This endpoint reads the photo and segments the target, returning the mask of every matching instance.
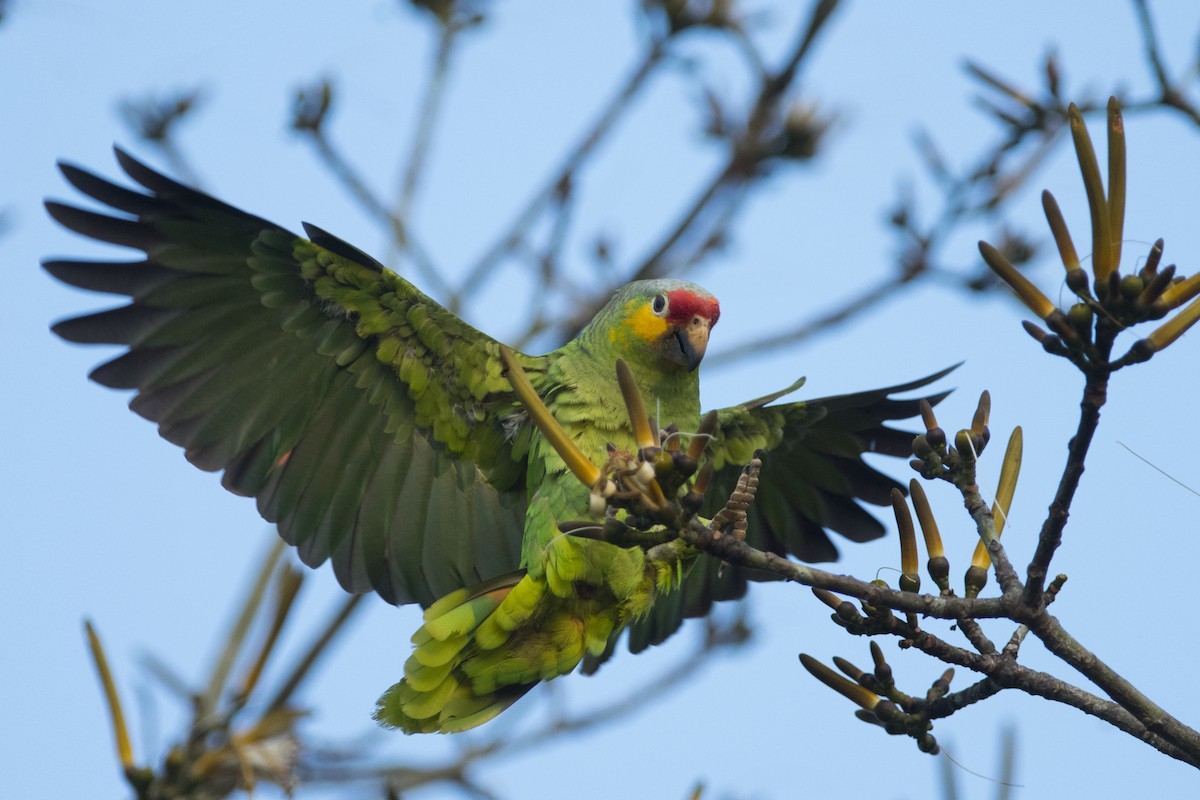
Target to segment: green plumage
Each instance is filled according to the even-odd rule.
[[[734,568],[723,573],[679,543],[647,552],[559,534],[558,523],[586,516],[588,493],[531,424],[503,372],[498,343],[466,324],[364,253],[307,224],[307,240],[170,180],[118,151],[118,162],[145,191],[127,190],[70,165],[62,172],[75,187],[117,213],[113,217],[52,202],[46,208],[62,225],[94,239],[143,251],[146,259],[124,263],[48,261],[44,268],[65,283],[129,297],[129,305],[59,323],[54,330],[72,342],[121,344],[128,349],[91,373],[100,384],[137,390],[131,405],[203,470],[222,471],[226,489],[256,498],[259,510],[312,567],[328,560],[348,591],[374,590],[391,603],[418,602],[427,609],[401,680],[381,698],[376,717],[407,732],[460,731],[493,718],[542,680],[603,662],[626,627],[633,651],[668,637],[685,617],[705,614],[713,601],[742,595],[749,576]],[[885,503],[895,483],[861,462],[864,451],[905,455],[910,438],[881,423],[914,415],[917,401],[889,399],[891,393],[925,386],[939,374],[902,387],[774,407],[757,403],[723,410],[710,452],[718,467],[708,498],[718,505],[755,449],[767,449],[749,540],[759,547],[812,560],[836,558],[827,528],[859,541],[882,535],[883,528],[858,502]],[[595,464],[604,464],[608,445],[635,450],[613,365],[623,358],[658,417],[693,431],[700,418],[697,364],[719,311],[705,290],[682,281],[645,281],[623,287],[576,340],[544,356],[517,356],[555,418]]]

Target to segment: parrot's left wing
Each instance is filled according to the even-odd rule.
[[[763,451],[756,498],[749,511],[747,542],[758,549],[811,562],[835,561],[839,553],[827,534],[830,529],[857,543],[879,538],[887,529],[859,504],[889,505],[892,489],[905,487],[863,462],[865,452],[901,457],[910,455],[913,434],[889,428],[885,422],[910,418],[918,413],[919,399],[894,399],[892,395],[925,387],[949,373],[953,367],[923,378],[887,388],[787,404],[764,405],[762,400],[719,410],[718,429],[708,452],[717,466],[701,514],[709,518],[725,504],[743,467],[757,451]],[[702,557],[685,579],[679,591],[659,599],[647,617],[631,627],[628,644],[633,653],[663,641],[678,629],[684,618],[707,616],[715,601],[740,598],[745,594],[748,580],[772,579],[769,574],[753,574],[739,567],[727,566],[718,577],[719,560]],[[934,405],[949,392],[941,392],[925,398]],[[604,659],[589,661],[588,668],[594,670]]]
[[[82,288],[129,297],[129,305],[60,322],[53,330],[72,342],[122,344],[127,350],[91,373],[101,385],[136,390],[131,409],[158,424],[161,435],[184,448],[188,459],[204,470],[224,470],[223,484],[233,492],[257,498],[259,510],[313,567],[329,558],[341,583],[350,591],[376,590],[389,602],[429,604],[444,594],[518,567],[525,506],[524,470],[528,433],[501,365],[498,343],[466,324],[364,253],[310,225],[307,240],[171,180],[117,150],[118,162],[144,191],[123,188],[78,168],[62,164],[63,174],[77,189],[105,206],[112,216],[49,201],[46,208],[63,226],[98,240],[141,250],[145,260],[125,262],[48,261],[44,267],[59,280]],[[542,377],[543,359],[517,356],[536,385]]]

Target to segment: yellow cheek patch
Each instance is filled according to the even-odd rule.
[[[644,301],[632,301],[625,307],[628,313],[626,319],[626,328],[641,339],[648,343],[657,341],[667,332],[668,324],[664,318],[654,314],[649,303]],[[631,307],[640,305],[641,306],[631,311]]]

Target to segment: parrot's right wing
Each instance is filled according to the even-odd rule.
[[[109,216],[49,201],[46,208],[62,225],[87,237],[144,251],[146,260],[125,263],[50,260],[43,266],[59,280],[85,289],[129,296],[129,305],[60,322],[53,329],[70,342],[121,344],[129,349],[91,374],[102,385],[136,391],[130,407],[150,420],[202,470],[224,470],[223,484],[233,492],[256,497],[260,511],[313,567],[330,558],[341,585],[353,592],[373,589],[390,602],[428,604],[450,592],[512,570],[519,564],[526,498],[524,476],[529,430],[502,370],[498,343],[474,329],[362,252],[310,225],[307,240],[167,178],[118,150],[118,162],[146,192],[123,188],[69,164],[60,167],[70,184],[119,215]],[[543,372],[543,359],[518,356],[536,384]]]

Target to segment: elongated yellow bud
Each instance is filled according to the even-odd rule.
[[[605,483],[603,473],[582,452],[556,421],[534,389],[512,350],[500,344],[500,354],[506,370],[506,375],[516,394],[538,428],[575,476],[589,488]]]
[[[686,454],[689,458],[697,462],[707,447],[718,422],[718,415],[715,409],[708,412],[702,420],[696,434],[692,437]]]
[[[1192,301],[1188,306],[1150,334],[1146,339],[1155,351],[1161,351],[1171,344],[1200,319],[1200,297]]]
[[[911,479],[909,484],[911,501],[919,522],[923,535],[927,552],[930,558],[943,557],[944,551],[939,529],[927,497],[920,483],[916,479]]]
[[[978,246],[982,256],[989,267],[1012,288],[1022,302],[1041,319],[1045,319],[1056,309],[1053,303],[1030,281],[1012,265],[1004,255],[992,245],[981,241]]]
[[[1071,104],[1068,110],[1068,119],[1088,200],[1093,234],[1093,270],[1097,292],[1104,296],[1109,276],[1116,266],[1112,258],[1112,240],[1110,218],[1101,175],[1093,146],[1081,113],[1075,104]]]
[[[102,687],[109,710],[114,732],[114,736],[119,760],[123,768],[127,770],[132,768],[134,764],[133,751],[120,700],[107,660],[102,644],[91,622],[85,620],[84,625],[89,647]]]
[[[997,539],[1001,534],[1008,516],[1021,466],[1023,451],[1023,434],[1021,426],[1016,426],[1011,434],[1001,468],[997,491],[992,510]]]
[[[915,537],[915,529],[908,505],[902,492],[898,489],[893,489],[891,493],[892,505],[899,533],[901,557],[901,567],[900,588],[904,591],[919,591],[920,579],[918,573],[918,560]]]
[[[1177,283],[1174,283],[1166,288],[1159,299],[1166,304],[1168,308],[1175,308],[1200,294],[1200,273],[1197,273]]]
[[[1002,464],[996,496],[992,509],[994,536],[999,538],[1003,530],[1012,501],[1023,455],[1023,435],[1022,430],[1018,425],[1010,436]],[[968,597],[975,597],[987,582],[987,571],[992,564],[987,543],[981,538],[976,544],[966,578],[966,593]]]
[[[639,456],[642,460],[637,472],[633,477],[638,487],[642,489],[648,505],[656,509],[661,508],[666,504],[665,495],[657,481],[653,461],[659,450],[659,438],[650,422],[642,396],[631,370],[623,359],[616,359],[616,374],[634,434]]]
[[[976,437],[982,437],[987,429],[990,418],[991,403],[990,400],[990,392],[987,390],[982,390],[972,421],[971,432]]]
[[[1122,246],[1126,191],[1126,152],[1123,120],[1120,107],[1115,97],[1110,96],[1107,107],[1108,129],[1108,174],[1109,184],[1107,198],[1108,222],[1108,233],[1111,249],[1110,257],[1113,270],[1119,266]]]
[[[809,655],[801,653],[799,658],[803,666],[815,677],[826,685],[867,710],[873,710],[880,702],[879,696],[852,682]]]
[[[659,443],[652,431],[644,402],[631,370],[623,359],[616,359],[616,373],[618,381],[634,433],[634,438],[639,449],[657,448]]]
[[[1053,195],[1048,191],[1043,191],[1042,200],[1044,212],[1055,239],[1064,268],[1070,273],[1081,269],[1079,259],[1072,239],[1060,209]]]

